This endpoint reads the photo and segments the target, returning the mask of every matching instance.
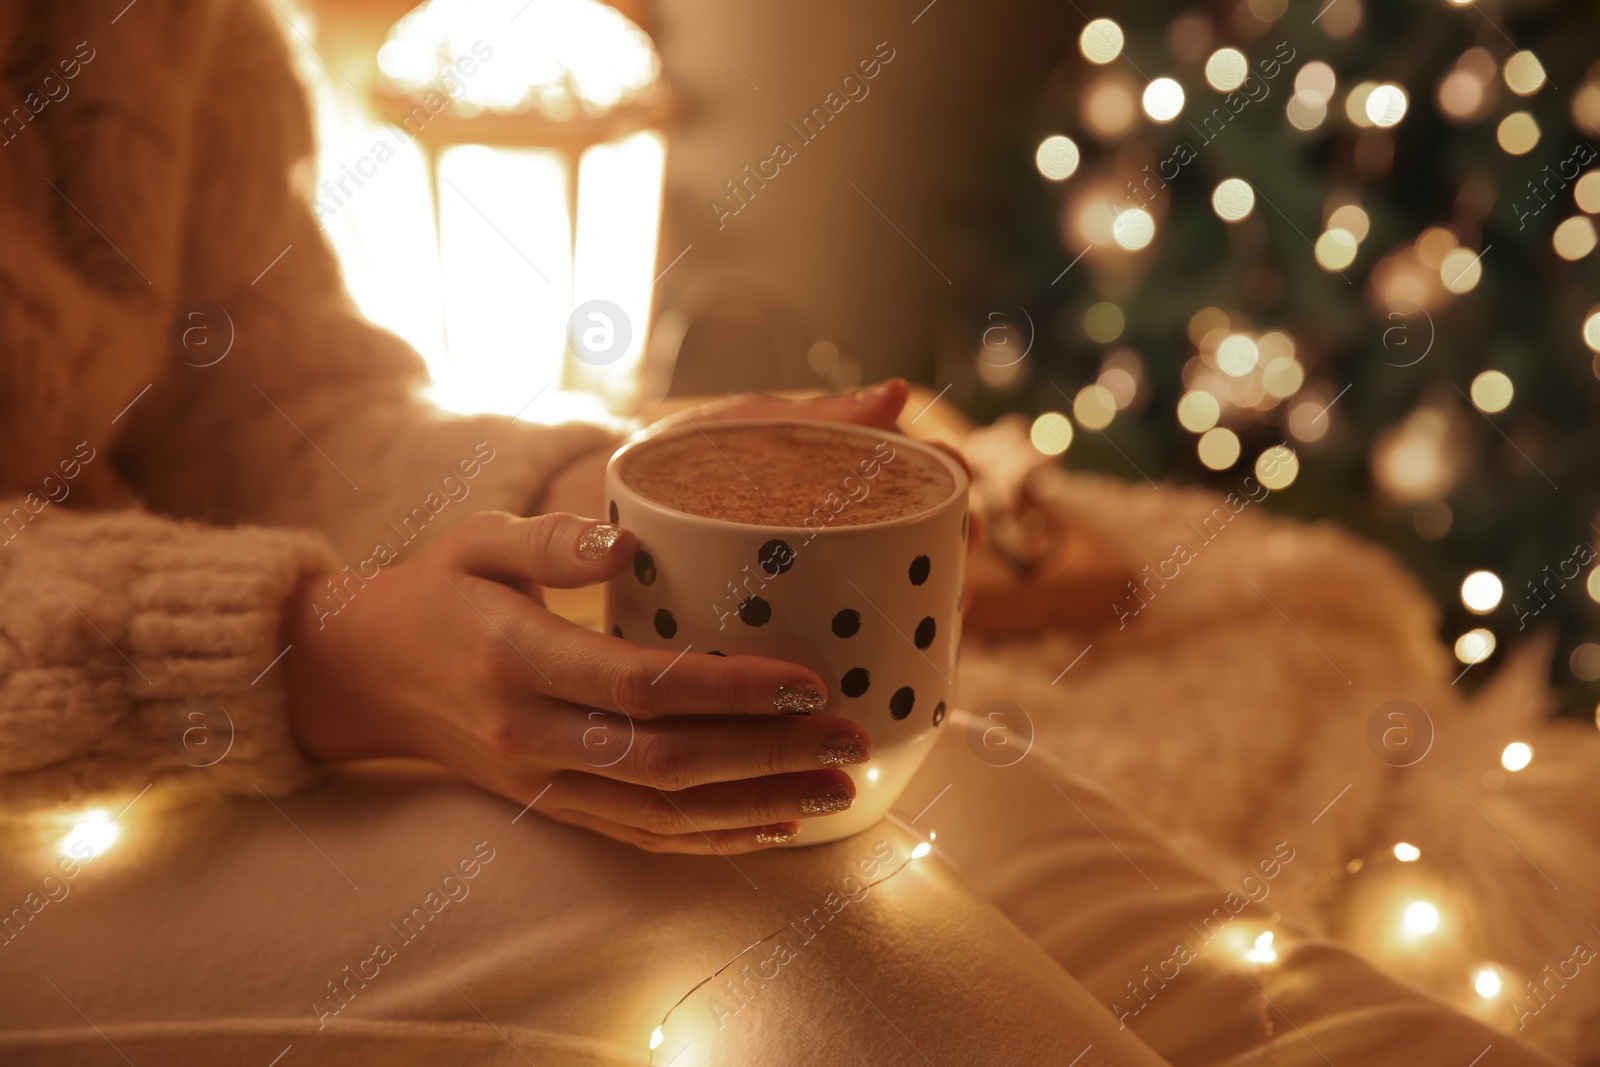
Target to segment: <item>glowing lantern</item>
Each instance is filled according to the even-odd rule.
[[[661,128],[671,107],[650,36],[617,9],[595,0],[428,0],[397,21],[378,53],[379,103],[423,150],[434,197],[446,359],[430,361],[436,403],[450,411],[514,413],[547,386],[590,392],[614,412],[626,406],[636,390],[654,286],[666,147]],[[763,182],[752,172],[745,195]],[[740,191],[729,189],[730,204],[738,208]]]

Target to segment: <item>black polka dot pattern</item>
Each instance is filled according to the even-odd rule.
[[[897,721],[906,719],[910,714],[913,708],[915,700],[914,690],[909,686],[904,686],[895,691],[890,700],[889,705],[892,717]]]
[[[931,572],[931,561],[927,555],[917,555],[911,564],[908,573],[912,585],[920,586],[925,583]]]
[[[932,616],[925,616],[918,625],[915,631],[914,640],[915,645],[918,650],[925,650],[930,647],[934,640],[936,633],[936,622]]]
[[[758,563],[763,573],[769,578],[774,578],[787,572],[793,565],[795,558],[795,551],[782,539],[772,539],[763,544],[758,553]]]
[[[647,586],[653,584],[657,576],[655,563],[652,556],[643,550],[639,550],[635,554],[633,561],[633,570],[638,581],[643,585]]]
[[[866,693],[870,684],[870,673],[864,668],[857,667],[849,670],[842,676],[840,683],[840,690],[846,697],[858,698]]]
[[[849,638],[853,636],[859,631],[861,624],[861,616],[858,611],[846,608],[836,613],[832,619],[831,628],[834,635],[841,638]]]
[[[620,626],[621,625],[614,624],[611,628],[611,634],[618,638],[624,638],[624,634]]]
[[[932,718],[932,722],[934,727],[940,726],[944,720],[946,713],[946,702],[940,701],[935,707]]]
[[[619,513],[618,506],[615,500],[611,500],[609,506],[609,515],[611,523],[615,524],[619,523]]]
[[[654,615],[654,626],[656,631],[661,637],[670,639],[677,633],[677,624],[674,616],[670,610],[660,609]]]
[[[766,624],[770,619],[772,614],[770,604],[764,599],[758,596],[752,596],[744,601],[737,610],[741,620],[747,625],[753,627],[759,627]]]

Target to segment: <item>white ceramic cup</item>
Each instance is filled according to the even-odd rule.
[[[868,763],[842,768],[855,782],[855,803],[845,812],[802,819],[796,846],[834,841],[872,826],[886,814],[927,755],[951,704],[959,638],[966,544],[968,478],[949,455],[900,435],[870,428],[828,424],[827,429],[860,438],[860,463],[839,473],[835,490],[818,500],[790,500],[791,520],[783,525],[753,525],[679,512],[649,499],[623,482],[620,468],[630,453],[675,435],[699,433],[694,427],[675,428],[625,444],[608,463],[604,486],[610,518],[635,534],[640,548],[633,564],[606,585],[605,626],[634,644],[697,654],[758,655],[800,664],[816,672],[827,686],[826,713],[863,725],[872,739],[873,756]],[[954,487],[946,498],[927,510],[872,524],[841,525],[844,510],[866,498],[887,466],[908,449],[929,457],[950,473]],[[781,426],[784,420],[741,420],[708,424],[707,429]]]

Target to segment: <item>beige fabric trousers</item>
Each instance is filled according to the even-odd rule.
[[[11,829],[0,866],[0,906],[45,902],[0,943],[0,1063],[13,1064],[647,1064],[650,1033],[677,998],[732,959],[732,966],[685,1000],[667,1019],[654,1065],[969,1064],[1100,1065],[1465,1063],[1492,1044],[1480,1067],[1549,1062],[1375,973],[1342,949],[1284,933],[1284,957],[1271,971],[1242,967],[1221,949],[1204,949],[1121,1026],[1110,1005],[1135,1003],[1124,984],[1144,981],[1144,964],[1167,957],[1185,915],[1205,913],[1222,894],[1116,802],[1083,782],[1055,777],[1042,757],[995,768],[970,748],[964,717],[953,715],[931,760],[901,803],[906,818],[832,845],[727,858],[654,856],[615,844],[411,765],[369,765],[290,799],[190,803],[151,792],[117,819],[122,839],[67,880],[57,870],[56,831]],[[902,866],[929,829],[938,830],[936,851],[875,886],[867,884]]]

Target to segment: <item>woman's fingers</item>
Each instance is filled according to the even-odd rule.
[[[552,513],[524,519],[505,512],[485,511],[470,516],[451,532],[445,544],[456,567],[476,576],[525,589],[527,583],[558,588],[573,588],[604,581],[619,572],[632,558],[638,544],[632,534],[621,527],[563,513]]]
[[[716,830],[674,835],[657,834],[632,825],[616,822],[586,812],[569,810],[552,810],[544,812],[550,818],[592,830],[613,839],[651,852],[699,855],[730,855],[762,850],[793,841],[800,835],[800,825],[796,822],[728,830]]]
[[[695,422],[758,418],[775,418],[856,424],[891,430],[907,399],[909,388],[905,379],[894,378],[843,395],[801,399],[787,399],[756,394],[740,397],[708,410],[694,413]]]
[[[576,771],[555,774],[549,794],[541,804],[541,810],[578,810],[658,835],[669,836],[774,825],[815,818],[847,810],[854,801],[854,786],[848,776],[839,770],[822,770],[730,782],[718,782],[670,792]]]
[[[540,762],[672,792],[714,782],[728,782],[856,765],[871,759],[871,740],[864,729],[850,720],[793,715],[756,717],[735,716],[689,717],[638,720],[585,707],[541,711],[518,717],[525,740],[512,739],[502,758],[515,758],[518,752],[542,754]],[[540,745],[541,735],[553,742]]]
[[[686,645],[688,651],[641,648],[615,636],[598,634],[549,614],[530,620],[535,631],[531,642],[541,649],[541,665],[553,684],[543,691],[575,703],[648,719],[677,715],[753,715],[820,711],[826,702],[826,690],[817,674],[801,666],[761,657],[712,655]]]

